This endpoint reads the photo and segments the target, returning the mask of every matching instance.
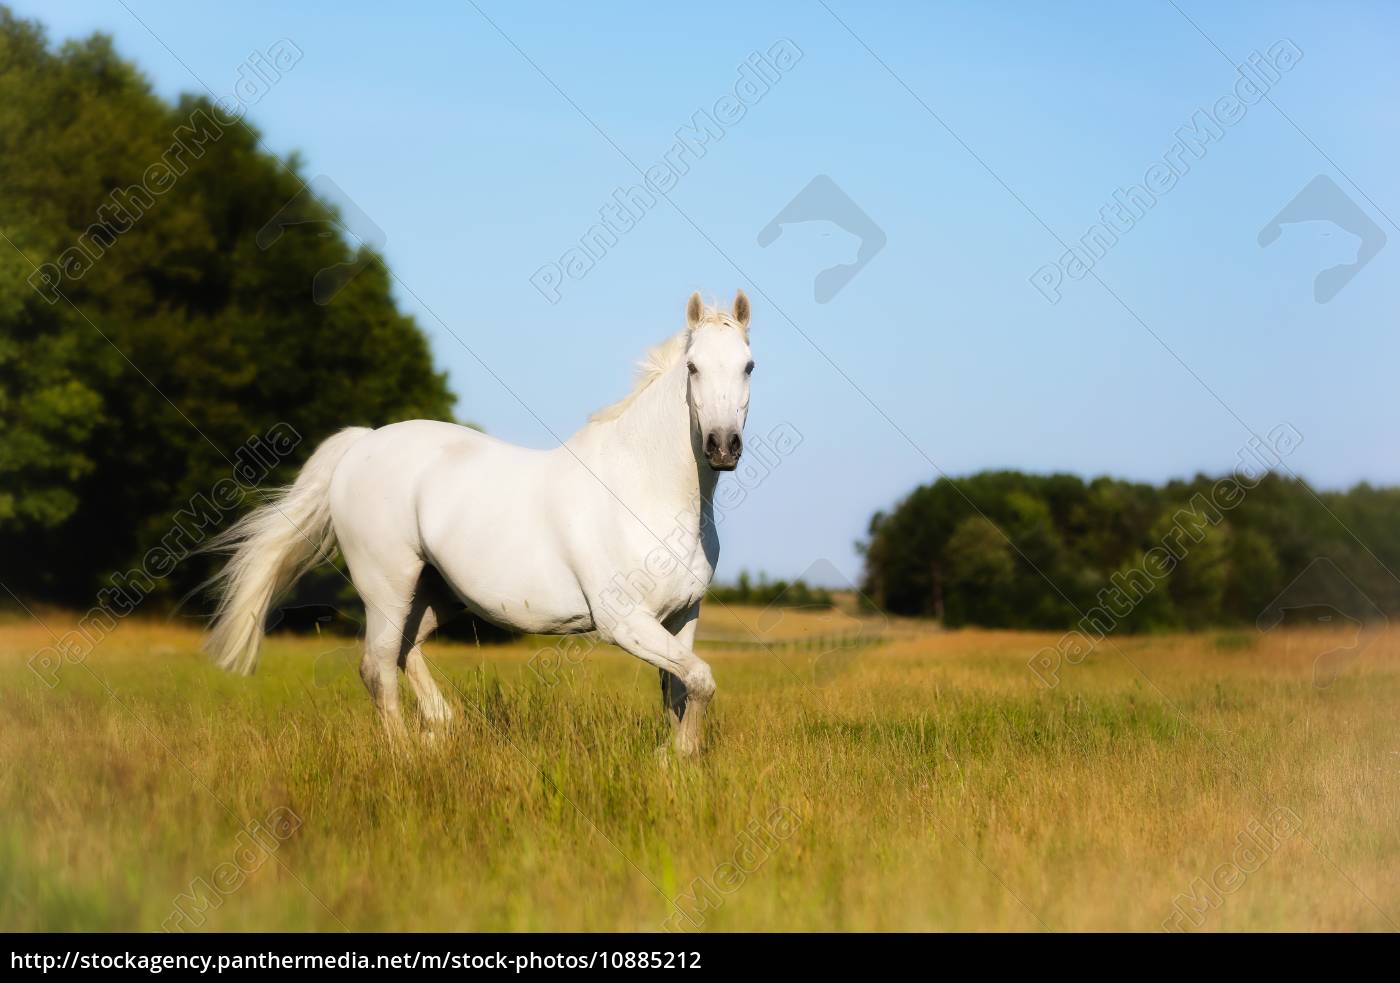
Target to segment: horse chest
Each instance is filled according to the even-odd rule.
[[[664,617],[683,611],[702,600],[712,581],[718,556],[718,541],[711,528],[701,533],[698,529],[667,551],[667,570],[658,580],[655,590],[654,603],[659,614]]]
[[[672,520],[672,532],[664,536],[649,534],[631,544],[630,573],[615,575],[604,598],[604,604],[647,610],[661,620],[687,609],[702,599],[712,580],[718,553],[718,541],[712,529],[703,531],[697,516],[694,522]],[[649,524],[656,531],[660,524]]]

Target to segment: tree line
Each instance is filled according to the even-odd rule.
[[[1301,480],[1271,471],[1246,480],[1238,474],[1147,484],[1102,477],[1087,481],[1071,474],[1034,475],[1015,471],[989,471],[920,486],[889,511],[874,514],[860,548],[866,561],[862,589],[874,604],[889,613],[941,618],[946,624],[1051,629],[1081,625],[1086,618],[1102,630],[1145,631],[1254,623],[1290,612],[1305,621],[1368,620],[1400,614],[1400,583],[1390,571],[1400,568],[1400,490],[1361,484],[1346,491],[1316,492]]]
[[[799,608],[830,609],[833,605],[832,593],[824,587],[810,585],[800,578],[790,581],[781,578],[771,580],[761,571],[755,579],[747,570],[741,570],[733,584],[713,583],[706,594],[707,598],[723,604],[742,604]]]

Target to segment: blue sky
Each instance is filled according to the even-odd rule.
[[[232,92],[249,57],[289,38],[303,56],[247,113],[275,154],[300,153],[307,178],[325,174],[382,230],[404,308],[416,314],[460,398],[458,414],[509,440],[546,447],[626,389],[635,357],[679,326],[691,290],[726,299],[741,285],[753,298],[756,369],[749,437],[787,423],[804,440],[726,516],[721,578],[745,568],[792,576],[825,559],[853,578],[867,518],[921,482],[996,466],[1153,480],[1229,469],[1250,437],[1287,422],[1304,437],[1287,463],[1321,488],[1400,480],[1392,423],[1397,415],[1396,275],[1400,254],[1400,188],[1394,111],[1400,100],[1400,10],[1386,3],[917,4],[613,4],[582,17],[576,4],[243,2],[231,10],[158,0],[9,0],[18,13],[45,21],[56,39],[106,30],[167,97],[185,91]],[[550,304],[530,280],[578,243],[614,192],[664,157],[696,112],[733,93],[744,60],[785,38],[802,54],[697,160],[658,203]],[[1287,39],[1303,56],[1209,144],[1081,279],[1065,278],[1052,305],[1030,280],[1088,231],[1118,189],[1141,183],[1195,115],[1235,91],[1236,64]],[[816,176],[826,174],[884,234],[884,247],[829,301],[814,298],[814,274],[856,256],[856,240],[830,222],[795,223],[765,247],[757,234]],[[1314,274],[1356,256],[1357,240],[1326,222],[1293,223],[1266,249],[1258,232],[1318,175],[1326,175],[1389,241],[1328,303],[1314,300]]]

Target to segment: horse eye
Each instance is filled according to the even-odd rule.
[[[751,359],[747,364],[744,371],[746,375],[751,375],[755,367],[755,363]]]
[[[698,369],[693,361],[687,361],[687,367],[689,374],[694,375],[698,373]]]

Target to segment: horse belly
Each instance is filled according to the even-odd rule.
[[[478,545],[475,550],[453,551],[433,556],[432,562],[456,594],[473,613],[504,628],[534,634],[559,634],[590,630],[593,626],[586,601],[571,573],[562,565],[526,555],[512,549]]]
[[[519,482],[508,488],[481,477],[493,473],[486,460],[480,466],[457,473],[450,498],[427,496],[419,502],[420,535],[425,555],[471,612],[504,628],[528,633],[555,634],[591,630],[592,624],[588,605],[547,524],[540,521],[531,506],[531,492]]]

